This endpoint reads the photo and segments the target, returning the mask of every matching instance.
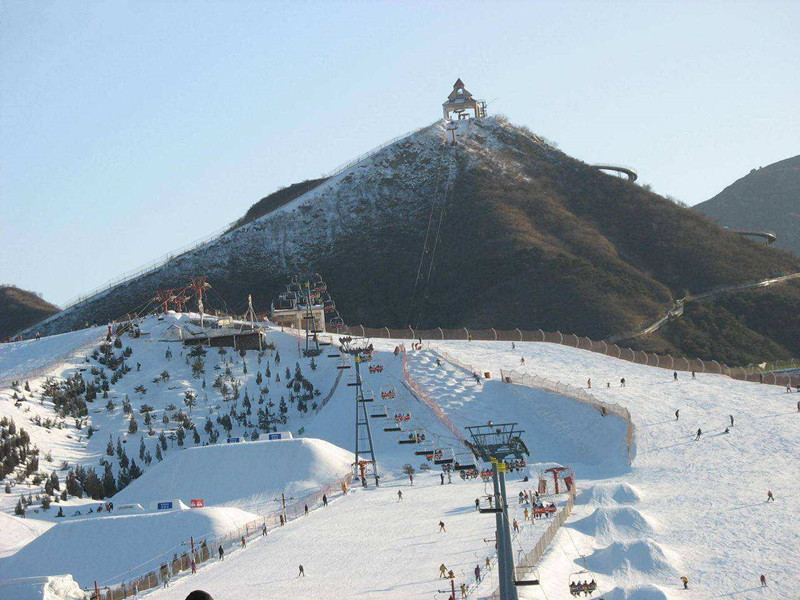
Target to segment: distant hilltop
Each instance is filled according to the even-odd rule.
[[[34,292],[21,289],[13,285],[0,285],[0,339],[5,339],[13,334],[38,322],[60,311],[60,308],[42,299],[40,295]]]
[[[695,206],[694,209],[707,215],[721,225],[738,230],[774,233],[777,237],[775,245],[800,255],[800,155],[752,170],[752,171],[726,188],[716,196]]]

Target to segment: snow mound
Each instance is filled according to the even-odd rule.
[[[606,600],[669,600],[669,596],[660,588],[651,584],[642,584],[640,585],[635,585],[615,588],[603,596]]]
[[[170,455],[162,462],[155,465],[113,498],[114,504],[137,503],[149,507],[155,502],[178,498],[187,503],[194,498],[203,498],[206,506],[223,504],[270,509],[268,505],[286,493],[287,499],[300,496],[348,473],[352,462],[352,454],[323,440],[305,438],[301,439],[247,442],[190,448]]]
[[[617,483],[603,483],[597,484],[578,494],[575,504],[633,504],[637,503],[641,500],[641,496],[637,488],[623,482]]]
[[[55,576],[35,577],[11,580],[6,582],[0,582],[0,596],[5,600],[84,600],[86,596],[83,591],[70,575],[59,575]]]
[[[156,568],[162,555],[183,552],[182,542],[188,542],[191,535],[196,540],[210,534],[225,534],[260,517],[236,508],[206,508],[200,509],[96,518],[79,519],[59,523],[0,564],[0,580],[70,573],[80,585],[89,586],[96,580],[102,582],[127,572],[130,567],[154,560],[152,568]]]
[[[587,535],[596,537],[602,540],[612,540],[639,539],[652,536],[658,528],[653,520],[644,516],[636,509],[630,506],[603,506],[598,508],[589,516],[570,524],[569,526]]]
[[[599,573],[616,576],[628,577],[642,575],[650,577],[655,576],[668,576],[677,577],[677,573],[661,546],[651,540],[639,540],[627,542],[615,542],[604,548],[598,550],[586,557],[586,564],[590,570]]]
[[[0,558],[14,554],[19,548],[25,545],[52,527],[53,524],[34,519],[24,519],[15,517],[0,511],[0,531],[2,531],[2,536],[0,536]]]

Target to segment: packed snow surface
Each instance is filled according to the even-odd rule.
[[[191,448],[169,456],[162,462],[155,465],[113,498],[117,505],[136,502],[146,506],[164,499],[178,498],[187,503],[193,498],[203,498],[207,505],[235,505],[240,507],[265,509],[276,508],[283,492],[288,499],[307,493],[349,473],[353,454],[322,440],[303,439],[245,442]]]
[[[534,343],[474,342],[442,341],[435,345],[493,378],[477,383],[470,372],[448,363],[432,350],[410,351],[407,358],[409,376],[439,404],[456,427],[509,420],[518,422],[531,453],[531,465],[511,478],[512,517],[521,523],[514,552],[531,550],[548,522],[524,520],[524,506],[512,502],[518,490],[532,488],[545,466],[555,462],[574,468],[579,492],[573,516],[562,527],[537,568],[541,586],[522,589],[521,598],[570,599],[569,577],[597,581],[596,597],[642,600],[684,598],[679,577],[687,575],[692,598],[792,597],[800,584],[794,565],[800,563],[800,489],[796,463],[800,450],[798,396],[778,387],[735,381],[721,376],[681,373],[675,382],[671,371],[638,365],[565,346]],[[412,454],[417,447],[397,444],[414,428],[426,433],[425,444],[470,458],[448,430],[403,381],[403,353],[393,354],[394,347],[409,341],[373,340],[381,373],[361,372],[367,389],[376,395],[369,412],[388,412],[390,418],[370,418],[381,475],[381,487],[354,491],[229,555],[224,562],[203,563],[197,575],[176,578],[168,589],[151,592],[152,597],[182,598],[193,588],[207,589],[217,599],[250,597],[381,598],[433,597],[447,582],[437,579],[439,565],[445,563],[478,599],[497,588],[494,567],[485,582],[474,586],[473,568],[493,556],[493,517],[476,513],[473,501],[487,492],[481,480],[441,482],[438,472],[419,473],[423,457]],[[136,412],[144,401],[154,407],[157,431],[170,403],[179,404],[188,389],[207,394],[190,415],[206,443],[202,425],[229,409],[210,382],[229,368],[255,402],[260,393],[252,378],[271,361],[270,399],[286,393],[284,368],[298,365],[329,402],[304,414],[289,405],[287,429],[353,451],[353,370],[336,370],[342,359],[318,356],[316,370],[299,354],[297,337],[271,329],[267,337],[284,359],[278,367],[272,349],[258,362],[254,354],[218,356],[212,348],[205,360],[209,385],[201,391],[176,343],[171,362],[164,359],[166,344],[155,339],[176,317],[154,323],[147,321],[150,339],[125,340],[142,369],[128,374],[110,391],[117,408],[90,407],[90,419],[101,430],[88,440],[77,431],[38,428],[27,420],[33,414],[52,415],[52,407],[29,399],[17,410],[3,391],[0,412],[13,417],[43,450],[52,450],[55,464],[62,460],[98,466],[110,434],[125,438],[131,456],[142,441],[152,453],[158,440],[142,431],[130,436],[118,402],[129,393]],[[253,457],[270,443],[251,442],[184,451],[169,443],[164,463],[155,462],[119,497],[146,503],[160,486],[168,498],[202,497],[230,505],[285,489],[302,491],[326,478],[312,469],[337,468],[353,456],[328,452],[303,458],[306,444],[272,446],[297,448],[297,468],[286,473],[273,463],[247,472],[254,481],[228,492],[224,469],[236,470],[238,457]],[[627,407],[636,427],[637,456],[628,465],[624,422],[578,402],[533,388],[500,383],[500,369],[522,371],[584,388],[591,377],[596,398]],[[114,537],[109,533],[94,534],[116,518],[152,520],[166,515],[138,514],[126,517],[83,519],[61,524],[0,562],[0,574],[62,528],[76,524],[95,532],[68,547],[85,549],[77,557],[90,565],[93,540]],[[237,457],[214,463],[205,480],[188,465],[170,470],[164,465],[203,454]],[[397,413],[411,416],[399,433],[383,431]],[[171,549],[185,540],[185,532],[163,527]],[[137,534],[137,554],[160,552]],[[413,488],[402,471],[404,463],[417,469]],[[173,376],[168,383],[150,383],[166,367]],[[49,573],[80,572],[56,564],[46,565]],[[764,572],[772,586],[762,593],[757,581]],[[16,488],[3,505],[9,513],[18,495]],[[145,383],[148,395],[137,397],[133,386]],[[52,511],[27,516],[51,521]],[[299,563],[306,568],[306,578],[296,578]],[[776,502],[766,503],[767,489],[775,493]],[[437,531],[439,518],[447,524],[447,533]],[[234,421],[234,437],[246,431]],[[392,390],[396,397],[383,399],[381,393]],[[129,560],[120,572],[139,563]]]
[[[201,509],[175,510],[165,512],[78,519],[59,523],[0,564],[0,580],[28,577],[40,575],[44,569],[52,573],[69,573],[83,586],[90,586],[95,580],[102,584],[159,554],[170,552],[181,554],[186,549],[179,544],[191,536],[198,538],[215,533],[224,534],[256,519],[257,515],[231,507],[210,507]],[[155,570],[158,565],[150,567]]]
[[[0,544],[0,558],[12,554],[50,528],[52,524],[45,521],[34,519],[21,519],[3,512],[0,512]]]

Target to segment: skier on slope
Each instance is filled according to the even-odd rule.
[[[224,550],[222,546],[220,545],[218,550],[219,558],[222,561],[224,561]]]
[[[775,499],[773,493],[769,490],[768,489],[767,498],[767,502],[775,502]]]
[[[702,434],[702,430],[699,428],[698,428],[695,439],[695,441],[698,441],[700,438]]]
[[[679,415],[680,409],[677,409],[674,414],[675,414],[675,417],[676,421],[679,420]]]
[[[444,578],[446,577],[447,569],[444,563],[442,563],[439,568],[439,572],[440,572],[439,578]]]
[[[398,496],[398,502],[403,500],[402,490],[398,490],[397,494]]]
[[[323,502],[324,507],[327,507],[328,505],[328,499],[326,494],[323,494],[322,500]]]
[[[474,571],[476,582],[480,582],[481,580],[481,572],[480,565],[476,565]]]
[[[676,381],[678,380],[678,376],[677,371],[674,371],[673,375],[674,381]]]
[[[729,415],[730,421],[730,425],[731,427],[734,426],[734,417],[733,415]]]
[[[445,523],[441,520],[440,519],[439,526],[439,532],[446,532]]]
[[[762,575],[761,573],[760,578],[761,587],[768,587],[767,584],[766,577],[763,573]]]
[[[480,508],[480,499],[478,498],[475,499],[475,504],[476,510],[477,512]]]
[[[461,597],[462,599],[467,598],[467,587],[466,583],[461,583],[460,588],[461,593]]]
[[[688,589],[688,584],[689,580],[688,577],[684,576],[683,575],[680,579],[683,584],[684,588],[684,589]]]
[[[303,577],[305,577],[305,573],[304,568],[302,564],[301,565],[300,563],[299,568],[298,578],[302,576]]]

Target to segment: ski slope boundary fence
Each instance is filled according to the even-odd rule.
[[[601,401],[581,388],[516,371],[501,371],[502,381],[506,383],[522,385],[564,396],[597,409],[603,416],[612,415],[617,416],[627,423],[627,430],[626,434],[628,462],[630,465],[636,456],[635,428],[628,409],[616,403],[609,403]]]
[[[387,327],[374,328],[357,325],[342,327],[337,333],[344,335],[381,339],[440,341],[444,340],[471,341],[541,342],[559,344],[593,352],[634,363],[676,371],[694,372],[724,375],[738,380],[794,387],[800,386],[800,375],[785,371],[800,368],[800,361],[795,359],[746,367],[730,367],[715,360],[702,360],[698,358],[676,357],[661,355],[619,346],[603,341],[595,341],[585,337],[557,332],[546,332],[540,329],[530,330],[469,329],[465,327],[450,329],[439,328],[429,329],[391,329]]]
[[[575,493],[574,489],[570,491],[567,503],[558,511],[553,519],[532,550],[524,554],[519,560],[517,566],[517,579],[534,579],[533,572],[539,562],[552,542],[561,526],[564,524],[574,508]],[[500,591],[498,587],[490,596],[484,598],[484,600],[501,600]]]
[[[208,535],[195,538],[193,548],[188,539],[156,557],[147,557],[140,565],[133,566],[123,573],[98,583],[100,590],[100,598],[95,598],[94,589],[88,587],[84,588],[91,600],[122,600],[171,581],[175,576],[192,575],[192,559],[198,568],[204,562],[218,559],[218,549],[222,547],[226,555],[243,548],[242,539],[246,542],[254,538],[263,537],[262,529],[265,525],[268,532],[281,526],[281,516],[284,523],[303,516],[307,504],[310,510],[320,504],[324,494],[329,498],[343,495],[349,486],[352,473],[332,481],[304,496],[295,499],[280,510],[271,512],[258,519],[249,522],[223,535]],[[202,508],[188,510],[203,510]]]
[[[636,455],[635,436],[635,428],[628,410],[619,404],[603,402],[584,390],[571,385],[519,372],[500,370],[501,382],[522,385],[567,397],[597,409],[603,416],[612,415],[619,417],[627,423],[627,459],[630,465]],[[478,374],[481,372],[471,365],[463,362],[450,354],[433,345],[429,345],[429,348],[448,362],[457,366],[471,374]]]

